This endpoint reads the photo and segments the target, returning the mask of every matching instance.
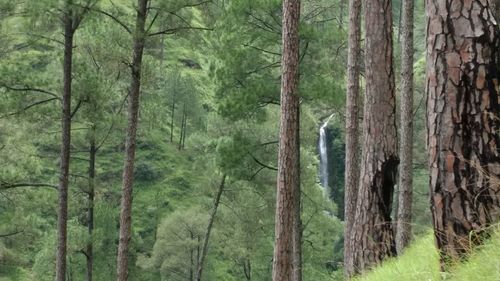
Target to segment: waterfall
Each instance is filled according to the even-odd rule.
[[[330,120],[333,116],[335,114],[331,114],[326,120],[320,127],[319,132],[319,145],[320,167],[320,183],[322,187],[326,190],[328,187],[328,160],[327,145],[326,128]]]

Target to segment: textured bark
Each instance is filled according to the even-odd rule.
[[[278,168],[275,229],[275,244],[272,277],[274,281],[301,280],[300,250],[301,242],[300,217],[300,171],[299,108],[298,84],[299,62],[299,36],[300,0],[283,0],[282,42],[282,60],[281,103],[280,132],[278,163]]]
[[[412,163],[413,157],[412,153],[413,137],[413,55],[414,51],[413,44],[413,26],[414,4],[414,0],[402,0],[402,49],[401,88],[401,109],[400,122],[401,126],[400,149],[400,153],[401,162],[399,176],[398,208],[397,217],[396,242],[396,248],[399,255],[403,250],[409,243],[411,239],[411,224],[412,202]]]
[[[349,23],[348,46],[348,63],[347,74],[348,78],[347,85],[346,112],[346,156],[345,160],[344,217],[344,271],[346,277],[349,277],[354,271],[352,256],[352,250],[349,246],[351,242],[351,231],[354,220],[357,196],[357,191],[359,183],[359,138],[358,134],[359,128],[358,122],[359,106],[358,102],[359,98],[360,84],[359,74],[360,68],[360,49],[361,27],[361,0],[349,0]]]
[[[485,227],[498,219],[500,190],[498,179],[500,175],[500,164],[499,147],[500,111],[498,87],[499,71],[498,51],[500,46],[498,28],[491,9],[486,1],[478,0],[458,1],[426,1],[427,27],[427,66],[426,89],[428,98],[427,103],[427,120],[430,180],[431,208],[436,242],[441,254],[441,269],[446,270],[449,259],[459,259],[475,244],[480,242]]]
[[[145,24],[147,13],[147,0],[138,0],[136,24],[133,42],[133,59],[131,67],[131,83],[128,104],[128,122],[126,139],[125,156],[123,176],[121,205],[120,218],[119,243],[117,257],[117,281],[126,281],[128,277],[128,247],[131,237],[131,217],[132,205],[133,185],[134,167],[136,144],[136,135],[138,122],[139,102],[141,79],[141,74],[142,62],[145,39]]]
[[[380,262],[385,258],[395,254],[395,247],[391,215],[391,207],[398,165],[397,146],[397,132],[395,124],[395,87],[393,67],[392,34],[392,13],[390,0],[375,0],[366,2],[365,13],[366,45],[365,57],[366,77],[366,90],[364,106],[363,145],[360,182],[356,207],[356,213],[351,235],[351,245],[353,257],[354,273],[361,272]]]
[[[58,231],[56,262],[56,281],[65,281],[66,277],[67,231],[68,205],[68,191],[69,175],[70,155],[71,133],[71,113],[72,69],[73,45],[73,39],[75,30],[73,25],[73,13],[69,7],[69,2],[65,8],[63,17],[64,31],[64,49],[63,72],[62,116],[61,118],[62,134],[60,158],[59,192],[58,201],[58,221],[57,225]]]
[[[93,262],[94,258],[93,253],[93,242],[92,238],[94,226],[94,207],[95,185],[95,166],[97,149],[95,139],[95,125],[92,125],[90,136],[89,155],[89,165],[88,176],[89,178],[87,195],[88,193],[87,227],[90,240],[88,241],[85,253],[87,265],[86,280],[91,281],[93,280]]]
[[[201,281],[202,277],[202,273],[205,259],[208,251],[208,244],[213,224],[217,211],[220,201],[221,196],[225,187],[226,175],[224,174],[221,182],[217,191],[213,204],[213,208],[209,218],[209,220],[203,241],[203,246],[202,246],[200,255],[197,267],[196,276],[196,281]]]

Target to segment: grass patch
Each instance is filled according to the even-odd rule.
[[[432,232],[414,242],[406,251],[402,256],[388,260],[368,273],[355,279],[357,281],[385,281],[389,280],[410,281],[436,281],[440,280],[461,281],[475,281],[479,280],[488,281],[500,280],[500,239],[500,226],[493,231],[492,237],[483,244],[475,249],[465,263],[460,263],[453,267],[451,271],[444,276],[439,271],[439,258],[438,253],[434,245],[434,238]]]

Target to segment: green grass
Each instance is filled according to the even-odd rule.
[[[383,281],[394,280],[403,281],[407,280],[424,281],[444,280],[457,281],[500,281],[500,227],[497,227],[492,236],[484,245],[477,247],[465,262],[455,265],[448,274],[444,275],[439,272],[439,257],[434,245],[433,235],[429,234],[419,239],[413,243],[401,257],[389,260],[380,266],[374,269],[365,275],[356,279],[356,281]]]

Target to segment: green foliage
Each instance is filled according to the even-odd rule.
[[[150,35],[166,29],[179,29],[163,35],[148,36],[143,60],[141,101],[136,158],[131,247],[130,252],[130,280],[188,280],[198,262],[197,254],[206,230],[215,191],[223,174],[229,175],[214,223],[204,270],[205,280],[246,280],[249,274],[252,280],[268,280],[271,275],[274,237],[275,197],[280,85],[281,20],[281,0],[242,0],[238,1],[211,1],[198,6],[199,1],[151,1],[147,24]],[[73,280],[84,280],[86,265],[83,250],[90,241],[94,246],[94,280],[115,280],[121,182],[131,55],[131,37],[117,21],[130,28],[134,27],[135,8],[130,0],[100,1],[88,11],[76,34],[73,62],[72,138],[69,197],[68,248],[68,275]],[[345,85],[346,44],[345,1],[305,0],[302,7],[300,68],[302,221],[304,226],[303,260],[304,280],[340,280],[342,256],[343,166],[343,112]],[[62,1],[31,0],[20,3],[0,0],[0,97],[0,183],[58,183],[60,131],[60,101],[62,82],[62,56],[60,14]],[[49,187],[27,187],[0,190],[0,234],[20,231],[15,235],[0,238],[0,280],[53,280],[57,192]],[[415,234],[425,233],[429,220],[424,149],[423,142],[415,143]],[[329,126],[331,190],[326,194],[318,183],[317,141],[319,124],[333,112],[335,116]],[[93,140],[98,148],[96,159],[95,197],[92,203],[88,201],[89,181],[89,147]],[[423,99],[424,61],[420,58],[415,65],[417,92],[416,99]],[[424,138],[424,108],[417,103],[415,124],[417,139]],[[91,203],[94,208],[94,228],[91,235],[87,228],[87,212]],[[83,12],[81,6],[95,1],[75,1],[73,7],[77,13]],[[183,131],[186,136],[184,149],[178,145]],[[408,255],[421,255],[417,246],[409,250]],[[211,29],[190,31],[190,27]]]

